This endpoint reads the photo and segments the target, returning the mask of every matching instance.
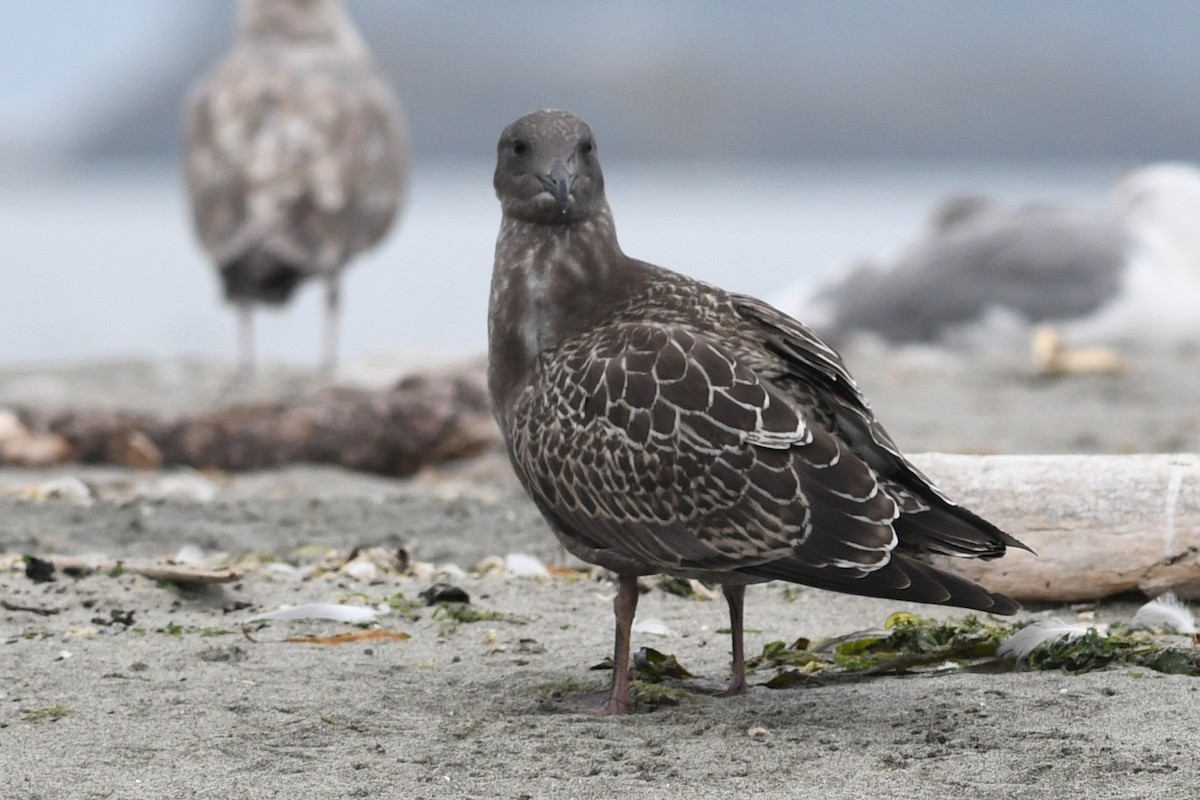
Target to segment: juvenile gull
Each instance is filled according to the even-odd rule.
[[[489,382],[493,404],[516,473],[564,547],[578,557],[611,570],[618,576],[613,684],[604,713],[628,712],[630,628],[637,601],[636,576],[660,573],[721,583],[730,611],[733,675],[727,694],[745,690],[742,613],[745,584],[778,579],[849,593],[1014,613],[1017,603],[922,561],[931,554],[993,559],[1020,542],[946,498],[904,457],[874,416],[836,352],[801,324],[764,303],[626,256],[618,245],[592,131],[584,121],[565,111],[538,111],[516,120],[500,136],[494,185],[503,210],[489,305]]]
[[[1024,339],[1031,325],[1055,324],[1075,343],[1166,345],[1200,338],[1200,216],[1200,172],[1186,164],[1156,164],[1126,175],[1116,186],[1110,208],[1095,212],[1035,205],[1009,209],[978,197],[953,198],[936,211],[928,231],[887,267],[861,266],[818,287],[794,306],[812,326],[835,341],[866,332],[898,344],[918,342],[975,346],[1002,345]]]
[[[288,301],[301,282],[312,277],[324,280],[326,314],[321,367],[330,371],[337,360],[341,272],[353,256],[377,243],[391,227],[404,195],[409,165],[409,150],[405,123],[393,94],[338,0],[241,0],[236,41],[231,50],[191,92],[186,123],[186,173],[195,227],[203,246],[218,268],[226,300],[237,306],[240,322],[240,354],[243,370],[253,367],[252,307],[256,304],[280,305]]]

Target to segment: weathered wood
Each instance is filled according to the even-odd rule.
[[[0,440],[0,462],[45,465],[68,463],[105,463],[145,469],[177,465],[235,471],[304,463],[328,463],[364,471],[405,476],[434,461],[476,454],[499,440],[481,377],[473,374],[413,376],[382,392],[334,387],[295,401],[231,407],[195,415],[168,417],[145,413],[102,410],[60,411],[16,410],[21,424]]]
[[[1093,600],[1136,590],[1152,596],[1171,590],[1181,597],[1200,598],[1200,455],[974,456],[923,454],[912,459],[952,497],[1022,540],[1037,552],[1037,556],[1014,550],[1003,558],[989,562],[941,558],[940,564],[1019,600],[1053,602]]]
[[[940,564],[1025,602],[1067,602],[1093,600],[1132,591],[1155,595],[1170,590],[1183,597],[1200,599],[1200,454],[1127,455],[993,456],[918,454],[912,459],[951,496],[1029,544],[1038,556],[1016,550],[993,562],[941,559]],[[269,467],[298,462],[333,463],[356,469],[404,475],[433,460],[473,454],[497,442],[484,390],[476,376],[412,378],[385,392],[329,390],[302,401],[232,408],[193,416],[169,418],[122,412],[22,412],[0,417],[0,463],[115,463],[130,466],[187,465],[231,470]]]

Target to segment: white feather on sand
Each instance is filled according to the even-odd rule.
[[[1017,631],[1000,645],[996,652],[999,657],[1012,657],[1019,661],[1025,660],[1033,651],[1043,644],[1063,638],[1072,639],[1080,638],[1094,629],[1103,636],[1107,634],[1106,626],[1067,624],[1056,617],[1036,622]]]
[[[1136,627],[1155,629],[1168,629],[1180,634],[1195,635],[1197,631],[1196,619],[1188,606],[1170,591],[1140,607],[1133,617],[1132,624]]]

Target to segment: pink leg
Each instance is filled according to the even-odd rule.
[[[732,678],[728,687],[720,696],[731,696],[744,692],[747,687],[745,672],[743,635],[743,617],[745,586],[724,584],[722,589],[729,608],[730,625],[732,644]]]
[[[616,620],[616,627],[612,687],[608,702],[596,712],[601,715],[620,714],[628,714],[630,709],[630,688],[629,673],[631,628],[638,600],[637,577],[621,575],[618,579],[618,593],[613,603]]]

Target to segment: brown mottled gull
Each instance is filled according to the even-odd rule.
[[[904,457],[875,417],[837,354],[801,324],[755,298],[738,295],[624,255],[618,244],[592,130],[567,111],[539,111],[516,120],[500,136],[494,185],[503,210],[489,307],[489,382],[495,411],[517,475],[567,551],[617,573],[615,671],[606,713],[627,713],[630,628],[637,601],[636,576],[655,573],[720,582],[729,603],[734,672],[728,694],[745,690],[741,611],[745,584],[778,579],[849,593],[1014,613],[1016,602],[923,562],[928,554],[994,559],[1020,542],[945,497]]]
[[[326,315],[322,367],[330,371],[336,362],[341,272],[353,256],[377,243],[390,228],[403,198],[409,165],[409,148],[404,120],[393,94],[338,0],[242,0],[235,46],[191,92],[186,123],[186,173],[195,226],[203,246],[218,267],[226,299],[239,309],[241,362],[244,369],[253,367],[252,305],[257,304],[285,304],[305,278],[322,278],[326,288]]]

